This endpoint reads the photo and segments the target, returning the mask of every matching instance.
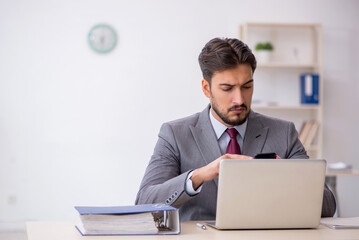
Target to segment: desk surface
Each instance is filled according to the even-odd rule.
[[[355,169],[354,169],[350,171],[333,171],[335,170],[328,171],[326,172],[326,176],[332,177],[337,176],[359,176],[359,171]]]
[[[344,239],[359,240],[359,229],[349,229],[333,230],[321,225],[316,229],[284,230],[228,230],[222,231],[207,227],[207,230],[203,230],[196,226],[196,222],[182,222],[181,226],[182,230],[180,235],[170,235],[134,236],[98,236],[84,237],[74,228],[75,222],[27,222],[26,224],[28,240],[65,240],[109,240],[132,239],[130,240],[145,239],[167,239],[189,239],[193,240],[200,239],[210,240],[215,239],[225,240],[238,239],[244,240],[259,239],[268,239],[285,240],[289,239],[293,240],[300,239],[304,239],[308,240],[315,239],[335,240]]]

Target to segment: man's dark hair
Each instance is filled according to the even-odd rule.
[[[255,71],[257,63],[255,57],[250,48],[246,44],[241,41],[237,39],[226,38],[222,39],[218,38],[214,38],[207,43],[200,54],[198,59],[203,76],[211,85],[211,80],[214,73],[237,67],[239,63],[240,64],[246,63],[250,65],[253,73]]]

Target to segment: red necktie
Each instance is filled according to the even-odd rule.
[[[237,137],[238,131],[234,128],[230,128],[225,131],[229,134],[230,138],[230,140],[227,147],[226,152],[226,153],[233,154],[241,154],[240,146],[239,145],[237,141]]]

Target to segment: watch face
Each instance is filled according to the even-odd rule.
[[[99,53],[107,53],[114,49],[116,45],[117,41],[117,35],[114,29],[110,26],[106,24],[98,24],[93,27],[90,31],[88,35],[88,41],[91,48],[95,51]]]

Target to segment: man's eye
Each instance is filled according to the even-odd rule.
[[[244,89],[248,89],[252,88],[252,85],[248,85],[250,86],[243,86]]]
[[[226,92],[231,90],[233,88],[222,88],[223,91],[227,91]]]

